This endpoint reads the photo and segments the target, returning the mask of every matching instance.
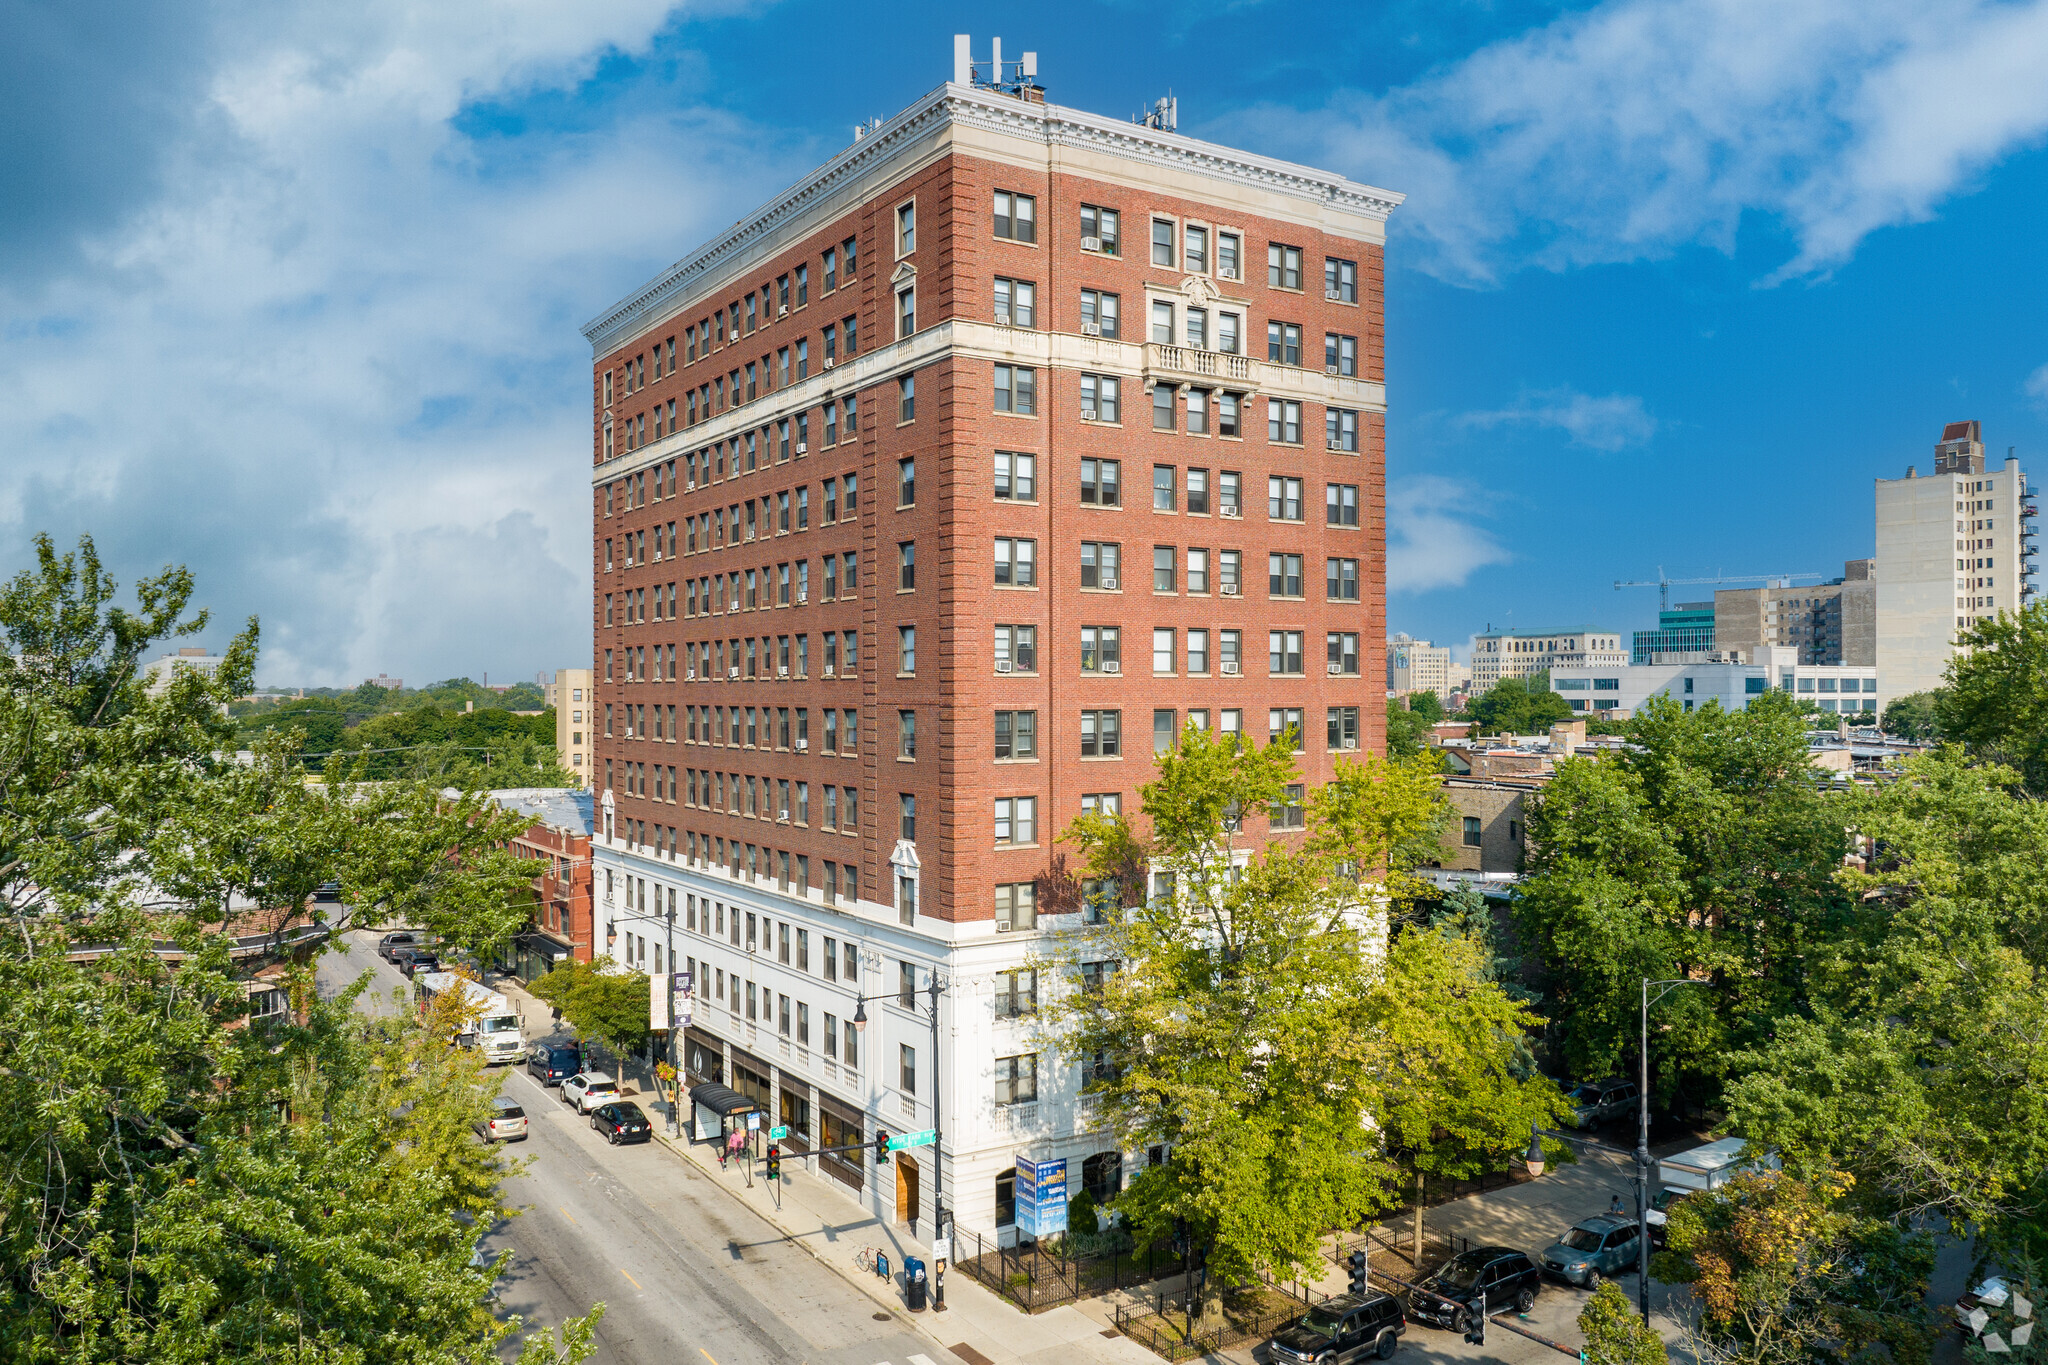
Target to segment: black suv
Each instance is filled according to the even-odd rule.
[[[394,953],[392,959],[394,965],[409,979],[422,972],[435,972],[440,970],[440,963],[437,954],[424,948],[399,948]]]
[[[383,935],[379,941],[377,950],[380,955],[388,961],[394,961],[396,952],[403,948],[411,948],[423,946],[426,935],[408,931],[398,931]]]
[[[1362,1294],[1347,1294],[1331,1298],[1279,1331],[1267,1344],[1268,1359],[1281,1365],[1344,1365],[1374,1357],[1383,1360],[1393,1357],[1398,1338],[1406,1328],[1399,1302],[1384,1292],[1372,1291]]]
[[[576,1049],[562,1045],[536,1044],[528,1049],[528,1072],[539,1079],[544,1086],[552,1087],[581,1070],[581,1062]]]
[[[1543,1281],[1537,1264],[1523,1252],[1500,1246],[1470,1248],[1451,1258],[1422,1279],[1408,1294],[1407,1316],[1444,1328],[1462,1330],[1469,1326],[1483,1298],[1489,1314],[1511,1307],[1525,1313],[1534,1303]]]

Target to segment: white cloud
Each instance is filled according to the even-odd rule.
[[[1389,593],[1422,592],[1461,585],[1478,569],[1511,561],[1510,553],[1493,536],[1463,516],[1474,504],[1474,489],[1442,476],[1422,476],[1390,482],[1388,493],[1387,559]]]
[[[85,241],[86,266],[30,281],[0,274],[11,320],[0,349],[0,525],[13,542],[46,528],[63,541],[89,530],[126,578],[172,560],[192,564],[203,600],[232,622],[254,611],[265,618],[264,680],[349,683],[380,670],[422,677],[571,665],[589,654],[588,426],[580,323],[796,169],[802,152],[669,97],[655,110],[629,104],[586,129],[529,131],[512,143],[464,135],[451,120],[471,102],[575,85],[607,51],[642,49],[669,15],[668,0],[627,0],[595,10],[524,0],[454,7],[371,2],[341,11],[256,8],[218,27],[202,105],[173,136],[163,194]]]
[[[1459,425],[1485,430],[1505,426],[1522,426],[1560,430],[1567,434],[1573,444],[1610,452],[1648,441],[1658,428],[1657,420],[1648,413],[1641,397],[1617,394],[1597,398],[1566,387],[1527,395],[1508,408],[1464,414],[1457,419]]]
[[[1485,49],[1381,97],[1353,96],[1292,127],[1270,114],[1274,135],[1315,144],[1304,150],[1361,178],[1409,193],[1396,226],[1423,239],[1423,266],[1454,281],[1488,282],[1524,264],[1556,268],[1659,257],[1692,242],[1729,250],[1745,213],[1778,219],[1797,244],[1777,279],[1822,272],[1849,258],[1864,237],[1881,227],[1924,220],[1986,167],[2048,133],[2048,3],[1999,0],[1612,0]]]
[[[2039,406],[2048,407],[2048,364],[2044,364],[2032,372],[2023,383],[2023,391],[2030,401]]]

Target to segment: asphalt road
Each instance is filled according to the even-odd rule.
[[[931,1365],[932,1346],[892,1314],[877,1322],[873,1302],[656,1144],[612,1148],[551,1091],[515,1067],[505,1077],[503,1093],[521,1102],[529,1115],[529,1138],[507,1152],[522,1168],[505,1182],[507,1201],[519,1211],[484,1238],[486,1255],[511,1247],[513,1257],[500,1283],[501,1309],[537,1326],[553,1326],[601,1301],[609,1306],[598,1333],[597,1365],[782,1362],[827,1365]],[[376,956],[374,934],[350,932],[317,969],[322,992],[331,996],[367,972],[373,981],[358,1006],[382,1014],[404,1007],[390,992],[409,988],[402,975]]]

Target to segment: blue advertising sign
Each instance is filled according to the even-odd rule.
[[[1021,1156],[1017,1159],[1015,1181],[1016,1225],[1020,1235],[1036,1238],[1057,1235],[1067,1229],[1067,1177],[1065,1160],[1038,1161]]]

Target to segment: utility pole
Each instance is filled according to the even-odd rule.
[[[1636,1172],[1636,1200],[1638,1247],[1638,1309],[1643,1322],[1649,1322],[1650,1243],[1647,1216],[1650,1206],[1650,1179],[1654,1166],[1649,1153],[1649,1107],[1647,1021],[1649,1006],[1682,985],[1702,984],[1690,978],[1655,980],[1645,977],[1642,981],[1642,997],[1639,1065],[1639,1113],[1638,1140],[1634,1153]],[[1649,992],[1652,985],[1662,987],[1654,1001]]]

